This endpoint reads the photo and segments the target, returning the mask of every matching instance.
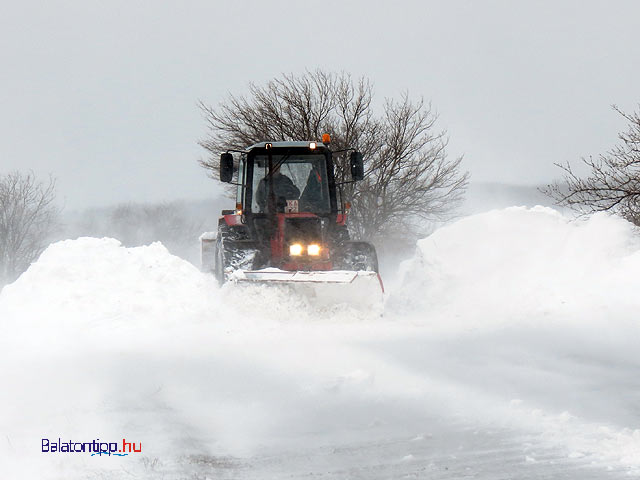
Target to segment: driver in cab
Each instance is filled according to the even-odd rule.
[[[272,170],[271,179],[276,200],[276,211],[283,212],[286,205],[286,200],[297,200],[300,195],[300,191],[290,178],[280,172],[280,164],[275,164]],[[265,212],[267,208],[269,189],[268,176],[260,180],[256,193],[256,200],[261,212]]]

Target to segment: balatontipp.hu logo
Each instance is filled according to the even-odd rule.
[[[98,438],[90,442],[75,442],[70,440],[64,443],[59,437],[57,441],[51,441],[46,438],[42,438],[42,453],[90,453],[92,457],[96,455],[100,456],[105,455],[126,456],[130,453],[138,453],[142,451],[141,442],[128,442],[123,437],[122,442],[100,442]],[[119,444],[121,448],[118,448]]]

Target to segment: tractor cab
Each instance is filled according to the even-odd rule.
[[[240,153],[237,170],[237,204],[242,205],[245,214],[310,213],[325,215],[337,214],[339,210],[332,152],[325,144],[316,142],[263,142],[249,147]],[[220,179],[231,183],[235,169],[232,153],[228,152],[221,155],[220,168]],[[353,151],[350,158],[354,181],[362,179],[362,156]]]
[[[250,152],[240,159],[238,173],[239,180],[237,202],[247,206],[245,212],[270,214],[279,213],[312,213],[318,215],[328,215],[337,210],[335,181],[333,174],[333,165],[327,148],[319,147],[310,150],[308,145],[296,148],[285,148],[269,144],[270,148],[260,147],[250,147]]]

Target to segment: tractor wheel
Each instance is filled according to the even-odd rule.
[[[215,256],[214,274],[220,285],[224,284],[227,281],[225,272],[226,268],[230,266],[228,255],[225,251],[230,240],[234,238],[233,231],[226,225],[220,225],[218,229]]]
[[[224,257],[222,245],[219,240],[216,245],[216,250],[214,272],[215,276],[220,286],[225,283],[226,280],[224,271],[225,269]]]
[[[241,269],[247,269],[251,267],[256,252],[254,243],[250,241],[248,232],[245,228],[231,227],[224,225],[220,225],[218,231],[216,246],[214,273],[220,285],[227,281],[227,271],[230,267],[232,270]]]
[[[340,254],[340,260],[338,263],[341,269],[357,271],[369,271],[378,272],[378,263],[377,256],[374,246],[367,242],[355,241],[345,242],[342,246]]]

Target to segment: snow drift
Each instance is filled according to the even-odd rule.
[[[80,238],[52,244],[30,268],[14,283],[5,287],[0,295],[0,302],[6,315],[18,319],[20,323],[43,324],[56,328],[69,325],[85,329],[100,327],[116,328],[139,322],[147,323],[153,318],[157,327],[169,320],[183,321],[207,311],[208,317],[215,317],[220,309],[218,290],[215,280],[202,274],[192,265],[172,255],[159,243],[141,247],[125,248],[115,239]]]
[[[585,220],[572,221],[551,209],[543,207],[528,208],[515,207],[472,216],[440,229],[430,236],[418,242],[415,257],[403,265],[404,277],[401,288],[396,291],[392,304],[408,313],[425,312],[424,319],[435,311],[445,311],[452,317],[479,318],[479,327],[492,325],[492,316],[498,320],[516,321],[533,318],[539,323],[539,316],[554,312],[563,314],[564,320],[590,312],[606,310],[609,314],[627,318],[640,306],[636,293],[640,287],[640,238],[636,227],[623,219],[605,214],[596,214]]]
[[[238,458],[240,471],[258,470],[255,477],[308,474],[312,457],[315,471],[349,472],[364,463],[388,465],[379,476],[411,475],[428,467],[451,471],[442,458],[453,458],[443,446],[475,438],[480,446],[499,430],[504,444],[519,441],[511,469],[534,469],[543,464],[546,449],[565,459],[636,473],[640,467],[640,421],[636,409],[639,330],[640,244],[634,227],[619,218],[598,214],[584,221],[571,221],[551,209],[512,208],[468,217],[441,229],[418,243],[415,257],[403,266],[403,282],[389,294],[384,319],[340,306],[319,309],[283,288],[218,286],[213,278],[171,254],[160,244],[125,249],[114,239],[81,238],[53,244],[20,279],[0,291],[1,430],[8,441],[0,448],[0,473],[15,478],[94,476],[119,479],[124,473],[165,479],[228,474]],[[83,440],[126,437],[143,443],[142,455],[121,458],[41,454],[40,439],[61,437]],[[357,454],[339,456],[340,445]]]

